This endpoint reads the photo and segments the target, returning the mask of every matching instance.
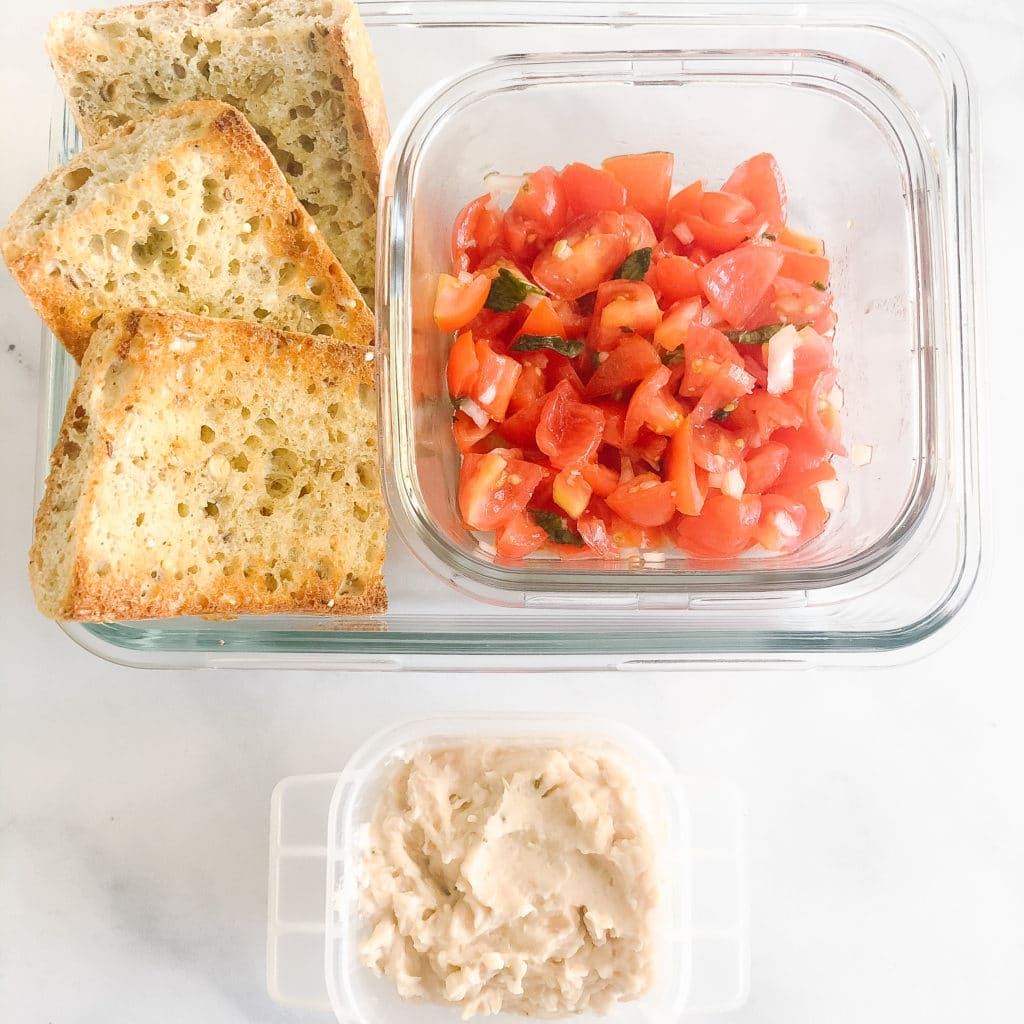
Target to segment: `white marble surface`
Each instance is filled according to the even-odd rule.
[[[945,648],[929,659],[888,671],[696,676],[483,677],[130,671],[95,661],[34,613],[23,566],[29,541],[38,385],[38,322],[6,274],[0,272],[0,458],[5,499],[0,507],[0,1020],[14,1024],[311,1022],[326,1018],[275,1008],[266,995],[263,978],[268,800],[272,785],[287,774],[336,769],[366,733],[409,713],[466,708],[591,707],[644,727],[690,772],[731,776],[744,788],[749,804],[754,943],[751,999],[737,1022],[956,1024],[1021,1020],[1024,1007],[1024,693],[1017,661],[1020,625],[1022,488],[1020,481],[1020,256],[1024,10],[1018,0],[993,0],[968,16],[952,0],[915,0],[961,47],[975,74],[983,132],[988,271],[987,397],[990,487],[989,578]],[[4,3],[0,44],[0,101],[6,133],[0,163],[1,219],[45,171],[52,84],[41,43],[46,22],[67,0]]]

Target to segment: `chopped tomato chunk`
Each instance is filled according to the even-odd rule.
[[[550,394],[544,405],[536,433],[537,447],[559,468],[592,460],[600,444],[605,417],[600,410],[581,401],[568,383],[563,380]]]
[[[697,278],[711,305],[734,327],[742,326],[748,315],[755,309],[778,275],[782,262],[782,255],[774,250],[760,246],[747,246],[719,256],[697,271]]]
[[[655,231],[660,231],[664,225],[674,166],[674,156],[669,152],[653,152],[644,154],[613,157],[602,162],[602,169],[610,173],[625,186],[627,203],[646,217]]]
[[[543,477],[543,471],[539,466],[521,459],[508,457],[497,449],[484,455],[464,454],[460,475],[459,506],[464,522],[472,529],[492,530],[525,509],[537,485]]]
[[[620,485],[607,499],[608,505],[617,513],[629,522],[639,526],[660,526],[669,522],[676,512],[673,486],[672,482],[663,482],[660,477],[653,473],[643,473]]]

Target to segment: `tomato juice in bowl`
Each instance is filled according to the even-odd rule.
[[[387,490],[397,529],[410,548],[436,573],[486,601],[513,606],[551,599],[585,607],[618,598],[659,607],[693,605],[694,599],[749,595],[815,605],[824,631],[832,602],[902,576],[958,524],[972,488],[973,449],[962,428],[973,426],[973,396],[959,387],[970,368],[948,311],[963,299],[949,270],[947,185],[927,152],[928,140],[898,98],[860,67],[827,53],[741,51],[555,54],[497,59],[443,86],[404,120],[389,151],[382,197],[379,321]],[[825,239],[836,311],[835,361],[843,391],[843,440],[856,457],[834,462],[847,503],[833,512],[820,536],[796,549],[703,559],[671,547],[633,559],[532,557],[504,559],[485,535],[467,529],[458,502],[461,454],[454,438],[446,374],[453,339],[432,318],[439,275],[451,273],[451,224],[470,199],[485,193],[488,173],[518,173],[581,162],[598,166],[607,155],[653,151],[675,154],[673,193],[697,178],[719,184],[749,155],[771,151],[784,173],[790,197],[790,223]],[[974,576],[959,550],[930,574],[962,581]],[[950,489],[945,469],[956,463],[961,476]]]

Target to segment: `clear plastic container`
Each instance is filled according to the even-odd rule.
[[[292,1007],[331,1009],[342,1024],[443,1024],[458,1018],[453,1008],[401,1001],[390,980],[375,977],[359,960],[358,944],[364,928],[358,909],[358,876],[364,832],[381,792],[398,766],[420,750],[483,742],[529,746],[552,745],[614,755],[632,775],[657,849],[660,897],[657,914],[657,966],[654,986],[644,998],[618,1006],[612,1019],[624,1024],[661,1024],[685,1014],[726,1012],[745,1002],[749,980],[749,935],[740,800],[733,786],[722,781],[682,779],[657,749],[635,731],[602,719],[564,715],[489,717],[470,716],[415,720],[387,730],[368,740],[339,775],[296,776],[279,782],[272,797],[267,965],[268,990],[276,1002]],[[584,1016],[573,1018],[591,1024],[603,1018]],[[502,1014],[498,1020],[521,1019]]]
[[[228,624],[188,619],[67,628],[83,645],[114,660],[143,665],[311,665],[321,667],[460,667],[513,658],[585,666],[747,664],[782,659],[819,663],[916,651],[963,606],[979,570],[981,533],[973,340],[977,316],[974,129],[969,86],[955,50],[926,24],[895,9],[857,5],[684,5],[475,0],[399,4],[368,1],[360,5],[377,52],[394,131],[382,183],[378,320],[382,459],[393,524],[385,570],[392,610],[376,619],[244,618]],[[869,466],[836,463],[850,496],[818,541],[791,555],[703,564],[674,556],[643,569],[599,563],[498,565],[459,524],[454,498],[458,462],[443,381],[447,342],[430,320],[434,275],[446,268],[448,231],[457,208],[482,191],[483,174],[656,148],[675,151],[679,179],[720,178],[748,154],[769,148],[779,158],[791,193],[791,221],[824,236],[833,262],[846,439],[874,448]],[[55,438],[75,367],[49,337],[46,412],[40,443],[41,468]],[[59,153],[77,144],[66,118]]]

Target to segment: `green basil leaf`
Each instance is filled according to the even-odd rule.
[[[558,336],[540,335],[521,335],[510,347],[511,351],[537,351],[543,349],[551,349],[569,358],[573,358],[581,354],[585,347],[583,342],[576,340],[567,340]]]
[[[820,291],[826,291],[826,285],[819,280],[815,279],[811,283],[814,288]]]
[[[613,275],[614,278],[635,281],[642,281],[650,268],[652,259],[652,247],[645,247],[636,250],[629,254]]]
[[[790,325],[782,323],[765,325],[752,330],[743,331],[735,330],[724,332],[727,338],[736,345],[759,345],[769,341],[777,332]],[[809,323],[791,325],[798,330],[808,327]]]
[[[498,276],[492,281],[485,305],[487,309],[497,312],[510,312],[516,309],[530,293],[545,294],[542,290],[503,267],[499,269]]]
[[[685,361],[685,354],[683,345],[675,349],[662,353],[661,360],[663,364],[670,367],[681,364]]]
[[[578,547],[584,547],[583,538],[577,533],[569,529],[567,520],[554,512],[539,510],[530,510],[535,523],[541,527],[553,542]]]

